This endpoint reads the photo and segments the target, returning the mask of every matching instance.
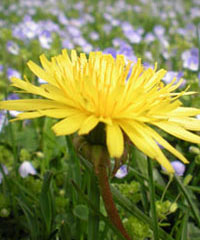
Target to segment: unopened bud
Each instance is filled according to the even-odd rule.
[[[172,213],[176,211],[178,207],[177,203],[172,203],[170,207],[169,211]]]
[[[196,155],[200,154],[200,149],[198,147],[194,146],[190,146],[189,148],[189,152],[191,153],[198,154]]]
[[[188,174],[190,175],[187,175],[184,179],[183,183],[185,186],[189,184],[192,179],[192,175]]]
[[[40,158],[44,158],[44,153],[40,152],[36,152],[36,156]]]
[[[64,196],[65,194],[65,190],[61,189],[59,192],[59,194],[60,196]]]
[[[3,207],[0,211],[0,216],[3,217],[8,217],[10,213],[10,211],[8,209],[4,208]]]

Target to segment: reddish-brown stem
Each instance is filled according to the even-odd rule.
[[[98,165],[96,167],[96,173],[99,183],[101,193],[108,216],[111,221],[119,230],[122,234],[127,240],[131,240],[131,238],[126,231],[122,223],[115,205],[110,188],[109,181],[107,173],[107,168],[106,159],[103,158],[106,156],[102,156],[100,160]]]
[[[91,146],[91,145],[82,138],[80,136],[74,139],[74,145],[77,151],[81,153],[86,159],[93,163],[95,172],[98,179],[100,189],[101,193],[108,216],[111,221],[115,226],[127,240],[131,240],[131,238],[126,231],[122,223],[115,205],[110,188],[109,181],[107,173],[107,169],[109,165],[109,156],[107,151],[104,147],[96,145]]]

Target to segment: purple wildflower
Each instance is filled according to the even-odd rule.
[[[86,43],[86,44],[82,46],[83,51],[86,53],[88,53],[93,50],[93,46],[89,43]]]
[[[148,43],[150,43],[154,41],[155,41],[155,37],[153,33],[147,33],[145,37],[144,36],[144,41]]]
[[[74,4],[73,8],[77,10],[82,11],[84,8],[84,2],[76,2],[78,3]]]
[[[24,19],[24,30],[23,32],[25,36],[29,39],[32,39],[36,37],[39,29],[38,28],[38,24],[32,20],[31,16],[25,16]]]
[[[183,74],[184,73],[180,71],[178,72],[172,71],[168,71],[165,75],[163,79],[163,81],[167,84],[169,84],[175,77],[176,79],[176,80],[174,84],[175,84],[182,78]],[[186,83],[186,80],[183,80],[182,85],[181,83],[180,87],[184,87]]]
[[[45,30],[39,35],[39,41],[41,46],[46,49],[50,49],[52,41],[51,33],[49,31]]]
[[[159,37],[163,36],[165,32],[165,31],[164,27],[160,25],[156,25],[153,30],[156,36]]]
[[[14,55],[18,55],[19,51],[19,46],[13,41],[8,41],[6,45],[7,51],[12,54]]]
[[[95,22],[95,18],[90,14],[84,14],[84,19],[86,24],[87,22],[90,23],[94,23]]]
[[[70,25],[67,27],[67,29],[69,33],[72,37],[80,37],[82,35],[80,29],[74,26]]]
[[[123,45],[127,44],[125,41],[119,38],[114,38],[112,41],[112,42],[115,47],[120,47],[118,46]]]
[[[19,173],[23,179],[24,178],[26,177],[30,174],[31,175],[36,175],[37,173],[31,162],[27,161],[25,161],[20,165],[19,169]]]
[[[19,99],[19,96],[17,94],[13,93],[11,94],[9,94],[7,98],[9,100],[15,100]]]
[[[154,69],[154,66],[148,62],[143,62],[144,69],[146,69],[150,68]]]
[[[0,132],[1,132],[4,125],[6,121],[6,115],[5,111],[1,111],[0,114]]]
[[[103,27],[103,31],[107,34],[109,34],[112,30],[112,25],[108,24],[104,24]]]
[[[126,32],[134,30],[133,27],[129,22],[125,21],[123,23],[122,21],[121,27],[124,33],[125,32]]]
[[[200,16],[200,9],[196,7],[192,7],[190,10],[190,14],[192,19],[197,18],[199,18]]]
[[[119,178],[119,179],[123,178],[128,174],[127,165],[122,165],[118,170],[116,174],[115,173],[115,177]]]
[[[62,42],[62,48],[71,49],[75,48],[74,47],[74,44],[68,39],[63,39]]]
[[[74,44],[71,42],[72,41],[67,38],[64,38],[62,41],[62,48],[71,49],[75,48],[74,47]]]
[[[174,170],[176,175],[181,176],[183,176],[184,173],[186,168],[184,164],[181,162],[177,160],[173,161],[172,160],[171,164]],[[165,173],[166,171],[164,167],[163,166],[162,169]]]
[[[171,164],[174,169],[176,174],[179,176],[183,176],[184,173],[186,168],[184,164],[181,162],[177,160],[176,161],[172,161]]]
[[[137,44],[141,42],[142,39],[141,34],[140,35],[137,31],[133,30],[127,30],[123,32],[125,33],[124,34],[128,40],[132,43],[133,43]]]
[[[73,39],[73,43],[79,46],[84,47],[87,43],[87,42],[84,37],[80,35],[81,36],[74,37]]]
[[[89,36],[91,39],[95,41],[99,39],[99,34],[96,32],[94,31],[90,33]]]
[[[197,71],[198,69],[199,60],[198,57],[198,49],[196,48],[192,48],[192,49],[184,51],[181,56],[183,61],[183,67],[188,69],[192,71]]]
[[[21,78],[21,74],[16,70],[12,68],[8,68],[7,71],[7,76],[9,80],[13,77],[20,78]]]
[[[64,25],[68,25],[68,20],[64,14],[63,12],[60,12],[58,16],[58,20],[60,23]]]
[[[1,63],[0,65],[0,74],[4,73],[3,72],[4,67]]]
[[[107,48],[102,52],[106,54],[111,54],[115,59],[117,54],[117,53],[116,49],[112,48]]]
[[[113,18],[110,22],[112,26],[119,26],[120,24],[120,20],[116,19]]]

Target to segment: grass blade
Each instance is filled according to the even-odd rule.
[[[194,202],[191,198],[189,191],[188,191],[186,186],[184,186],[180,178],[180,177],[175,175],[175,177],[174,177],[181,191],[185,197],[189,205],[190,206],[195,219],[196,219],[198,225],[200,228],[200,214],[197,207]]]
[[[92,171],[89,171],[88,184],[88,195],[90,200],[94,205],[95,209],[98,211],[100,211],[100,195],[99,188],[98,188],[96,176],[94,175]],[[88,240],[98,240],[99,236],[98,237],[99,229],[99,217],[98,215],[93,212],[95,211],[90,210],[89,214],[88,225]]]
[[[151,211],[153,222],[153,228],[154,240],[159,240],[158,227],[158,221],[157,217],[156,208],[155,201],[156,203],[155,194],[155,187],[153,179],[153,172],[152,165],[152,161],[149,157],[147,160],[148,166],[149,183],[150,200],[151,210]]]

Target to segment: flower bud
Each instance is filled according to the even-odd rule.
[[[0,211],[0,217],[4,218],[2,217],[8,217],[10,215],[10,211],[6,208],[2,208]]]
[[[200,154],[200,149],[199,148],[194,146],[190,146],[189,148],[189,152],[191,153],[198,154],[196,155]]]
[[[178,207],[177,203],[172,203],[169,210],[171,214],[172,213],[176,211]]]

